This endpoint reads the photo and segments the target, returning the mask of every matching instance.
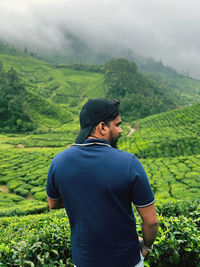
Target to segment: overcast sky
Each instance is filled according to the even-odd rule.
[[[15,45],[16,44],[29,47],[35,51],[39,48],[43,50],[61,50],[70,46],[70,42],[66,37],[66,32],[70,32],[78,36],[89,45],[95,47],[100,50],[105,46],[116,47],[126,47],[143,56],[152,57],[158,60],[162,60],[164,64],[177,68],[179,70],[189,70],[190,75],[200,79],[200,0],[53,0],[0,0],[0,38]]]

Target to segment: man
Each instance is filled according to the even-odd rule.
[[[150,250],[157,234],[158,224],[154,203],[154,197],[145,172],[139,160],[132,154],[116,149],[118,139],[122,132],[121,125],[121,118],[119,112],[119,101],[112,101],[102,98],[97,98],[88,101],[83,107],[80,114],[80,120],[81,130],[73,146],[58,154],[53,160],[50,167],[47,180],[47,191],[48,201],[50,209],[65,207],[68,216],[71,230],[72,259],[76,267],[125,267],[144,266],[143,260]],[[143,221],[143,239],[137,235],[136,224],[132,208],[132,203],[135,205]]]

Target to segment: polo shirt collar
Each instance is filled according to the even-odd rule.
[[[104,139],[101,139],[93,138],[91,139],[87,139],[82,143],[92,143],[96,142],[103,143],[110,145],[109,141],[108,141]]]
[[[94,138],[90,139],[86,139],[82,144],[78,144],[74,143],[73,145],[81,146],[96,145],[107,146],[111,147],[111,146],[110,142],[104,139],[99,139]]]

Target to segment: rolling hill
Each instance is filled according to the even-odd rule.
[[[151,68],[151,64],[141,73],[133,63],[123,59],[110,61],[113,68],[106,64],[102,65],[76,64],[63,65],[48,64],[35,56],[13,49],[0,46],[0,83],[1,101],[0,112],[1,116],[0,149],[0,256],[0,266],[65,266],[72,267],[70,241],[70,232],[68,219],[63,211],[48,212],[45,189],[47,172],[51,161],[56,154],[70,146],[73,142],[79,130],[78,115],[81,107],[88,98],[107,96],[113,97],[119,81],[121,84],[122,92],[117,96],[121,99],[122,107],[126,108],[126,99],[132,107],[132,111],[127,113],[126,120],[122,126],[124,131],[119,143],[119,149],[135,154],[141,161],[146,171],[155,194],[159,223],[159,231],[154,247],[155,253],[149,254],[146,260],[147,266],[194,266],[198,266],[200,253],[199,210],[199,204],[200,171],[199,167],[200,153],[200,113],[199,94],[200,82],[179,74],[161,65],[156,65],[151,73],[146,74]],[[133,100],[135,94],[142,99],[137,107]],[[138,223],[140,219],[136,213],[138,233],[142,231]],[[148,104],[151,100],[156,109],[152,111]],[[158,113],[158,106],[164,108],[163,112]],[[141,111],[145,111],[147,116],[141,116]],[[33,127],[27,128],[29,122]],[[131,88],[127,88],[127,80]]]
[[[158,261],[164,266],[186,266],[193,261],[193,267],[197,266],[200,251],[199,242],[199,188],[200,184],[199,167],[200,154],[199,147],[199,128],[200,104],[194,105],[155,115],[132,122],[131,126],[136,130],[128,137],[128,125],[125,125],[124,135],[119,142],[119,148],[136,154],[140,159],[148,175],[153,190],[155,194],[159,223],[159,232],[154,247],[158,253],[150,254],[146,260],[151,266],[157,266]],[[73,266],[71,259],[70,234],[69,223],[64,211],[48,212],[45,189],[47,172],[51,161],[55,154],[63,150],[73,142],[78,129],[70,127],[66,132],[30,133],[13,133],[0,135],[0,215],[1,219],[0,224],[1,235],[0,240],[0,264],[6,265],[33,266],[41,266],[45,264],[49,266]],[[141,228],[138,223],[137,230],[141,234]],[[137,222],[141,221],[136,213]]]
[[[1,130],[6,131],[23,131],[32,130],[47,131],[52,130],[58,131],[60,127],[64,128],[68,128],[68,122],[77,126],[77,116],[82,105],[88,98],[106,96],[112,98],[118,96],[121,102],[122,114],[126,120],[130,121],[147,116],[197,102],[200,98],[199,92],[200,82],[184,76],[179,75],[174,72],[167,72],[157,75],[142,73],[137,69],[135,73],[128,70],[129,66],[136,64],[123,59],[113,60],[104,65],[88,65],[79,63],[67,65],[51,65],[37,58],[30,56],[23,52],[7,46],[0,46],[0,56],[1,68],[4,73],[8,73],[14,69],[23,88],[23,92],[17,96],[15,91],[15,99],[10,98],[10,103],[5,104],[5,111],[10,106],[11,113],[14,100],[17,114],[24,114],[24,118],[19,117],[15,114],[10,128],[7,116],[1,126]],[[118,87],[121,88],[130,88],[124,93],[115,95],[115,90],[119,91]],[[5,86],[1,86],[1,95],[6,94],[5,90]],[[168,70],[163,65],[162,69]],[[5,98],[0,101],[6,102]],[[3,115],[7,112],[1,111]],[[123,73],[127,73],[125,77]]]
[[[199,123],[200,119],[200,103],[193,105],[151,116],[141,120],[133,122],[132,125],[136,131],[129,137],[127,136],[128,130],[125,124],[125,131],[119,143],[119,148],[128,152],[135,154],[142,162],[147,172],[157,199],[164,201],[168,201],[171,199],[181,199],[183,195],[189,199],[198,197],[200,182],[199,169],[200,145],[199,131],[200,127]],[[34,133],[24,134],[4,134],[0,135],[1,162],[0,173],[0,185],[10,193],[9,210],[7,205],[0,209],[0,214],[13,214],[13,209],[18,213],[21,211],[16,207],[24,204],[24,199],[28,198],[46,202],[45,186],[48,167],[54,155],[68,146],[73,143],[79,128],[69,128],[66,132],[51,132],[38,134]],[[15,194],[23,197],[15,200]],[[1,195],[0,201],[5,196]],[[12,206],[16,202],[17,206]],[[36,208],[32,209],[37,212]],[[31,213],[32,208],[29,207]]]

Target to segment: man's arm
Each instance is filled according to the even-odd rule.
[[[47,196],[49,208],[52,209],[57,209],[64,208],[64,206],[62,200],[63,199],[52,199],[48,197]]]
[[[150,248],[154,241],[156,237],[158,229],[158,221],[156,213],[155,205],[153,203],[152,205],[145,207],[141,207],[143,208],[136,207],[138,212],[140,215],[143,221],[143,240],[140,239],[140,241],[142,245],[142,252],[143,256],[146,256],[148,253],[147,248]]]

